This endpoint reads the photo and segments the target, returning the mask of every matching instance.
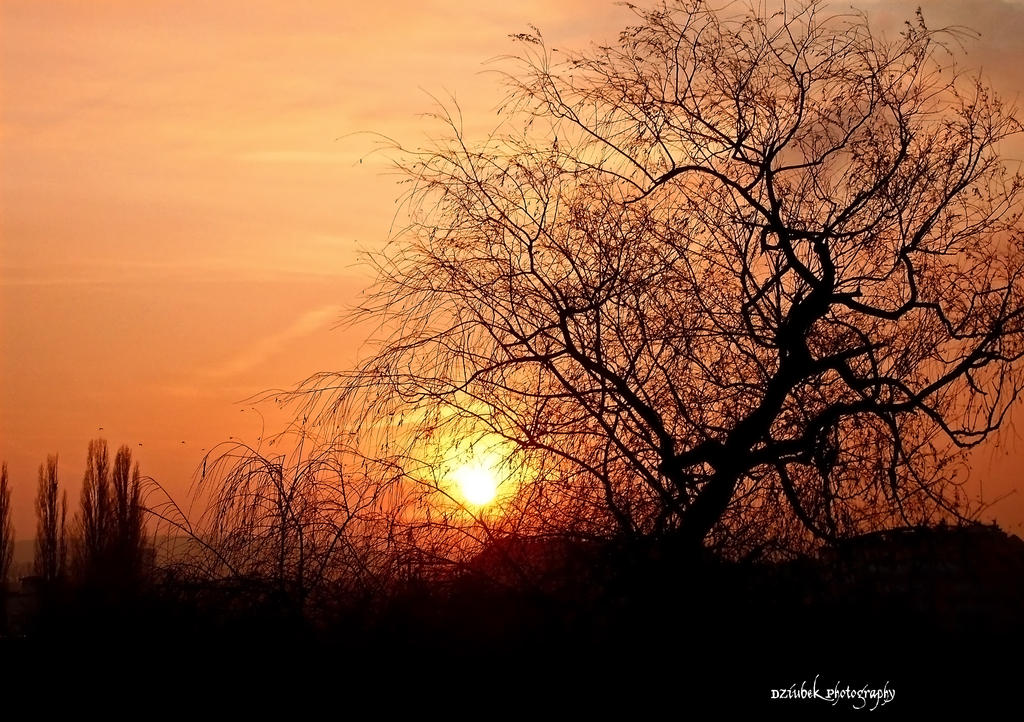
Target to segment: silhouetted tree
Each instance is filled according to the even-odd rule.
[[[0,635],[6,635],[8,627],[8,611],[7,606],[8,578],[13,558],[14,548],[14,537],[13,524],[11,516],[11,491],[8,479],[7,465],[5,461],[0,468]]]
[[[5,461],[0,468],[0,597],[5,590],[13,559],[15,541],[11,505],[11,488],[9,484],[7,465]]]
[[[64,578],[66,569],[67,549],[66,526],[67,498],[66,491],[60,495],[58,473],[58,456],[52,455],[47,458],[45,465],[40,465],[36,505],[37,527],[35,546],[35,573],[48,584]]]
[[[510,94],[500,112],[511,118],[482,144],[465,139],[458,115],[441,112],[448,135],[419,151],[396,147],[407,181],[408,224],[384,253],[372,257],[380,281],[351,320],[378,322],[385,335],[372,356],[353,373],[315,375],[302,389],[308,414],[382,462],[404,468],[406,481],[430,485],[443,506],[447,488],[430,471],[455,440],[494,445],[506,458],[511,496],[500,508],[511,529],[588,535],[664,536],[746,550],[760,544],[803,544],[893,525],[933,521],[965,511],[956,461],[998,428],[1020,391],[1024,334],[1021,178],[999,157],[999,142],[1021,130],[1010,106],[956,65],[957,32],[928,28],[919,12],[898,37],[880,37],[858,13],[828,14],[821,3],[786,4],[781,11],[681,0],[642,10],[615,42],[578,54],[552,54],[538,32],[516,36],[524,52],[507,78]]]
[[[122,445],[116,454],[111,472],[112,508],[110,524],[109,554],[112,567],[121,579],[129,582],[138,580],[143,570],[145,555],[144,517],[141,501],[141,482],[138,462],[132,465],[132,454],[128,445]]]
[[[80,509],[76,524],[77,570],[83,582],[111,590],[132,587],[141,577],[145,555],[144,517],[141,499],[141,482],[138,464],[132,465],[132,454],[130,448],[123,445],[118,450],[111,466],[107,442],[103,439],[93,439],[89,444],[81,494]]]
[[[86,577],[94,576],[107,565],[109,550],[109,536],[113,521],[110,475],[109,455],[106,441],[102,439],[95,439],[90,441],[88,446],[86,468],[83,479],[77,529],[77,555],[81,573]]]
[[[172,572],[191,579],[232,579],[242,585],[241,590],[289,614],[307,612],[309,604],[335,603],[346,592],[356,595],[374,591],[391,578],[395,561],[393,539],[388,532],[391,520],[383,510],[396,508],[393,497],[385,501],[391,489],[389,477],[346,466],[346,450],[336,445],[315,443],[301,432],[277,436],[265,446],[252,447],[241,443],[224,444],[204,459],[195,492],[206,508],[202,518],[192,521],[152,479],[151,483],[167,501],[152,506],[148,512],[191,542],[167,553],[176,560]],[[274,444],[294,446],[291,454],[270,453]]]

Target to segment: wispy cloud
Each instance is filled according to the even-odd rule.
[[[101,286],[168,283],[190,283],[259,282],[299,279],[330,279],[340,282],[353,282],[364,283],[364,279],[355,279],[321,263],[321,268],[313,268],[313,260],[308,263],[296,262],[294,268],[283,267],[280,263],[242,265],[235,259],[199,259],[193,263],[151,263],[120,260],[104,264],[84,262],[41,268],[25,266],[6,266],[0,261],[0,287],[51,286]],[[337,249],[351,245],[352,241],[346,237],[323,234],[309,239],[304,244],[315,249]]]
[[[215,379],[226,379],[242,374],[258,366],[275,355],[285,351],[288,345],[321,330],[328,328],[339,316],[342,307],[336,305],[328,305],[309,310],[297,318],[288,326],[280,331],[257,340],[229,358],[203,371],[205,377]]]

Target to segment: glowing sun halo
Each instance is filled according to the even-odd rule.
[[[453,474],[453,478],[458,484],[462,495],[466,501],[473,505],[480,506],[487,504],[495,498],[499,482],[493,469],[479,462],[464,464],[457,468]]]

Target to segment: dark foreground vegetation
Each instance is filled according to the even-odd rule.
[[[507,674],[529,675],[523,695],[571,695],[570,684],[591,684],[608,674],[622,694],[639,683],[671,682],[682,706],[722,694],[716,707],[772,706],[768,691],[815,679],[889,685],[898,692],[899,708],[987,706],[986,690],[1012,678],[1024,639],[1024,542],[992,526],[967,525],[903,530],[860,537],[814,556],[779,562],[721,560],[664,542],[653,544],[586,544],[507,538],[488,547],[463,568],[431,579],[416,574],[372,595],[354,596],[344,591],[305,610],[273,588],[256,580],[205,581],[183,578],[168,569],[151,568],[136,585],[102,588],[69,580],[46,586],[31,578],[7,597],[8,633],[0,647],[3,656],[58,650],[91,650],[101,658],[149,657],[152,664],[185,664],[194,672],[222,665],[243,676],[272,666],[279,683],[294,676],[342,674],[382,682],[381,673],[417,667],[443,678],[486,679],[498,686]]]
[[[54,457],[40,468],[34,565],[29,575],[8,575],[0,618],[0,659],[40,681],[34,673],[56,659],[91,659],[75,680],[108,679],[115,670],[128,694],[146,695],[155,683],[192,677],[219,695],[227,678],[249,690],[269,673],[278,689],[322,679],[337,684],[386,686],[394,675],[409,675],[428,689],[435,677],[483,699],[512,684],[519,702],[546,696],[569,704],[602,705],[603,694],[636,710],[657,704],[658,695],[628,696],[654,685],[668,686],[680,707],[759,708],[814,704],[770,699],[771,691],[814,684],[886,685],[896,691],[892,709],[979,708],[994,704],[989,691],[1013,680],[1024,638],[1024,542],[992,526],[964,522],[901,528],[858,535],[803,553],[696,548],[680,537],[584,539],[566,534],[526,535],[493,529],[465,556],[428,554],[425,541],[340,553],[323,546],[324,517],[298,517],[311,477],[260,476],[250,465],[240,487],[219,476],[216,489],[234,488],[213,509],[234,509],[233,515],[215,514],[199,532],[154,537],[143,532],[146,513],[158,520],[162,507],[143,508],[143,480],[124,447],[109,464],[105,441],[89,444],[87,469],[77,511],[69,517]],[[370,524],[369,540],[385,537],[397,520],[353,517],[325,535]],[[10,570],[12,532],[6,515],[1,547]],[[331,573],[311,574],[321,560],[330,558]]]

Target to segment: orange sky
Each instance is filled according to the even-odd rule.
[[[7,460],[14,484],[16,536],[30,538],[37,467],[47,453],[60,452],[62,480],[76,501],[88,439],[98,435],[134,447],[146,472],[183,494],[203,450],[231,435],[253,438],[260,433],[259,418],[237,402],[265,388],[291,385],[315,370],[342,369],[354,358],[360,338],[330,331],[333,321],[366,283],[365,273],[353,265],[357,246],[374,247],[387,237],[398,190],[381,157],[365,157],[373,142],[355,131],[378,131],[414,144],[431,128],[418,114],[433,108],[427,93],[454,92],[465,110],[468,128],[489,129],[494,122],[494,79],[480,73],[486,60],[511,50],[507,35],[536,23],[554,47],[610,38],[629,18],[628,11],[601,0],[473,2],[453,0],[382,0],[378,2],[133,1],[0,1],[0,459]],[[1024,3],[996,0],[863,3],[880,23],[893,26],[921,3],[931,24],[966,23],[984,34],[969,56],[1007,96],[1024,89]],[[973,475],[986,479],[986,498],[1015,488],[1020,460],[1010,438],[980,455]],[[1017,533],[1024,531],[1024,488],[986,513]]]

